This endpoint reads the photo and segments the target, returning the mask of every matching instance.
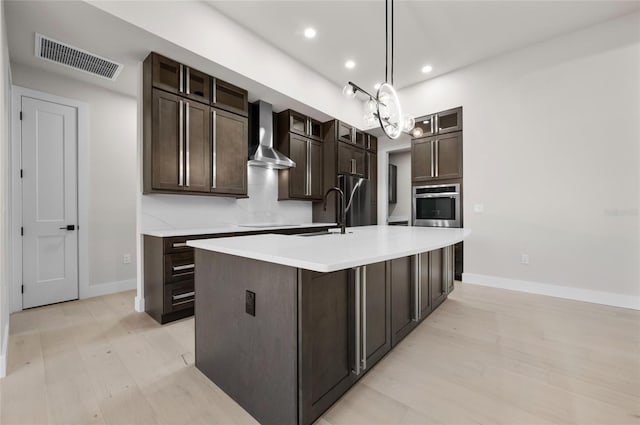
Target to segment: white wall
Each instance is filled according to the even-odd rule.
[[[137,124],[136,99],[54,74],[12,63],[13,84],[85,102],[89,105],[89,178],[89,227],[88,232],[89,283],[91,296],[135,287],[136,269],[136,162]],[[123,264],[123,254],[131,254],[132,264]]]
[[[411,165],[411,151],[399,152],[390,153],[389,158],[389,163],[397,166],[397,204],[389,204],[388,217],[394,220],[406,220],[411,221]]]
[[[345,101],[339,87],[307,66],[300,63],[263,39],[222,14],[206,2],[196,1],[124,1],[84,0],[88,3],[131,24],[160,37],[171,43],[221,66],[212,74],[250,90],[250,96],[258,92],[270,97],[273,90],[301,103],[295,105],[282,105],[316,116],[317,111],[347,122],[359,128],[363,127],[362,103]],[[175,16],[189,16],[189,20],[179,20]],[[269,90],[262,90],[254,84],[258,84]],[[210,72],[209,67],[199,69]],[[198,62],[192,65],[198,67]]]
[[[277,178],[277,170],[269,170],[264,168],[249,166],[248,171],[248,192],[249,198],[239,199],[223,197],[175,195],[142,195],[142,230],[180,228],[199,228],[216,227],[231,224],[254,223],[312,223],[312,211],[311,202],[301,201],[278,201]]]
[[[4,1],[0,1],[0,8],[0,379],[6,375],[6,360],[9,324],[9,288],[11,258],[9,246],[10,246],[9,221],[10,177],[9,173],[10,165],[10,113],[11,77],[4,11]]]
[[[640,308],[639,186],[640,94],[640,14],[636,13],[481,63],[403,90],[399,94],[405,108],[423,114],[460,106],[464,106],[464,221],[473,233],[465,244],[465,281],[493,285],[630,307]],[[473,213],[473,204],[483,204],[485,213]],[[530,265],[520,264],[522,254],[529,254]]]

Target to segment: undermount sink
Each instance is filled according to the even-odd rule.
[[[341,235],[341,233],[339,232],[338,232],[326,230],[322,231],[314,232],[298,234],[292,235],[294,236],[311,237],[329,235]],[[351,232],[346,232],[346,234],[349,234],[353,232]]]
[[[292,224],[272,223],[261,223],[257,224],[244,224],[238,225],[238,227],[259,228],[272,228],[289,227],[293,227],[300,226],[297,224]]]

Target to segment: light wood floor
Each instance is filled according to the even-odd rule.
[[[640,424],[640,312],[462,284],[438,310],[387,356],[317,422],[322,425],[365,424]],[[161,327],[145,314],[132,311],[134,293],[130,292],[28,310],[11,316],[8,376],[0,382],[0,424],[250,424],[256,421],[194,367],[193,318]]]

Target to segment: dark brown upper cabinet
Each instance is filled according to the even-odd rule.
[[[288,156],[296,163],[296,167],[279,171],[279,200],[293,199],[306,200],[322,200],[322,169],[323,165],[322,150],[322,144],[317,141],[302,137],[294,133],[289,133],[288,138],[288,142],[280,145],[281,152]]]
[[[416,119],[416,128],[422,129],[422,137],[424,137],[461,131],[463,127],[462,120],[462,107],[459,107],[429,115]]]
[[[181,64],[175,61],[160,55],[152,53],[150,57],[152,62],[152,69],[151,73],[153,86],[160,89],[178,94],[182,93],[183,86],[184,66]]]
[[[182,191],[184,187],[184,150],[183,139],[184,131],[183,122],[184,105],[183,100],[178,96],[159,90],[153,89],[152,102],[153,117],[150,121],[151,127],[148,131],[145,149],[145,171],[144,188],[146,193],[154,190]]]
[[[249,118],[215,108],[211,108],[212,132],[212,163],[210,191],[218,194],[243,195],[247,194],[248,123]]]
[[[244,116],[248,116],[248,92],[243,89],[226,82],[219,79],[214,79],[211,106]]]
[[[211,165],[211,145],[210,141],[211,133],[210,107],[199,102],[185,101],[185,136],[184,140],[185,150],[185,190],[193,192],[202,192],[206,193],[210,191]]]
[[[355,143],[355,129],[351,126],[343,122],[339,121],[337,123],[337,133],[336,137],[338,141],[341,141],[347,143]]]
[[[155,53],[151,53],[143,62],[143,193],[167,193],[245,197],[247,193],[248,108],[247,91],[219,80],[215,80],[216,91],[212,89],[213,77]],[[212,102],[220,108],[210,106]]]
[[[351,175],[363,177],[366,177],[366,166],[365,151],[347,143],[338,142],[338,175]]]
[[[180,95],[204,103],[209,103],[211,95],[210,77],[206,74],[158,54],[152,53],[152,83],[154,87]]]
[[[367,178],[370,182],[371,192],[371,215],[370,224],[374,225],[377,224],[377,185],[378,175],[377,154],[370,152],[365,153],[366,170],[366,174]]]
[[[412,181],[417,182],[444,179],[450,179],[461,178],[463,174],[462,141],[462,132],[413,139],[411,145],[412,173]]]
[[[308,135],[309,123],[309,118],[294,111],[288,110],[278,114],[276,136],[278,149],[294,161],[297,166],[287,169],[279,170],[278,187],[278,200],[323,200],[323,175],[324,159],[322,142],[312,138]]]
[[[370,151],[373,152],[377,152],[377,137],[367,134],[365,134],[365,140],[366,144],[365,148]]]
[[[184,75],[184,95],[194,100],[204,103],[209,104],[211,96],[211,77],[206,74],[186,66],[185,66],[183,71]]]
[[[323,141],[323,136],[322,123],[312,118],[298,112],[291,110],[287,110],[277,114],[277,121],[278,129],[283,132],[287,131],[319,141]]]
[[[175,95],[156,89],[153,93],[153,118],[150,159],[151,163],[151,187],[145,189],[160,190],[202,192],[209,192],[210,125],[209,116],[209,107],[198,102],[189,101]]]
[[[361,148],[365,148],[367,143],[366,139],[368,135],[358,130],[355,130],[355,144]]]

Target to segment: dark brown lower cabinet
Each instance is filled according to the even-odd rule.
[[[331,273],[320,273],[304,270],[300,272],[298,286],[299,308],[299,365],[300,423],[309,425],[316,419],[348,390],[359,379],[356,373],[355,318],[355,280],[352,270],[343,270]]]
[[[391,288],[391,329],[392,346],[394,346],[415,328],[418,323],[415,298],[416,294],[414,279],[414,257],[403,257],[389,261]]]
[[[328,273],[301,271],[298,288],[300,303],[298,311],[302,313],[299,332],[300,348],[300,384],[302,424],[311,423],[346,392],[348,388],[382,358],[391,348],[391,298],[388,262],[380,262],[354,269]]]
[[[442,303],[446,299],[447,291],[446,282],[444,278],[443,263],[444,257],[443,250],[436,250],[428,253],[429,271],[429,275],[431,302],[431,308],[434,309]]]
[[[363,291],[361,295],[363,302],[363,346],[364,352],[362,356],[364,361],[363,367],[366,371],[379,361],[391,348],[391,293],[390,266],[388,262],[381,262],[364,266]]]

